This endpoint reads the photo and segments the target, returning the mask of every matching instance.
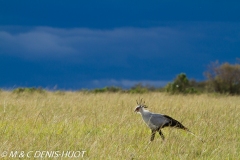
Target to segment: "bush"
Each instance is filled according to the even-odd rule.
[[[37,88],[31,87],[33,88],[18,88],[13,90],[13,93],[19,94],[22,93],[46,93],[44,92],[46,91],[41,88]]]
[[[144,93],[149,92],[149,88],[145,86],[144,86],[140,83],[138,84],[137,84],[130,88],[129,93]]]
[[[195,93],[198,91],[192,86],[191,86],[189,81],[185,73],[183,73],[179,74],[175,79],[174,82],[170,83],[169,82],[165,88],[166,91],[173,94],[178,93]]]
[[[207,72],[205,72],[205,75],[208,79],[208,89],[211,91],[213,91],[221,93],[236,94],[240,94],[240,65],[238,64],[232,65],[228,63],[225,63],[220,65],[218,61],[214,62],[216,63],[211,63]]]
[[[121,92],[123,90],[121,88],[113,86],[109,87],[106,87],[107,92]]]
[[[123,91],[121,88],[112,86],[111,87],[97,88],[93,90],[92,91],[92,92],[97,93],[111,92],[119,92]]]

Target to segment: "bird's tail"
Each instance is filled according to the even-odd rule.
[[[190,130],[187,128],[178,121],[169,116],[165,115],[163,116],[165,117],[170,121],[167,123],[163,125],[165,126],[161,126],[163,127],[161,128],[169,126],[170,127],[174,127],[188,131]]]
[[[175,127],[181,129],[182,129],[188,132],[194,136],[202,142],[205,142],[203,140],[192,132],[186,127],[178,121],[174,119],[171,117],[164,115],[164,116],[170,120],[170,122],[164,125],[172,127]],[[164,126],[162,126],[164,127],[166,126]]]

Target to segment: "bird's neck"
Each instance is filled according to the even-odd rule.
[[[142,116],[146,115],[150,113],[149,111],[144,109],[143,107],[140,111],[140,112]]]

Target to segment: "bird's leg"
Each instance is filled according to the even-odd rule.
[[[152,130],[151,138],[150,141],[153,141],[155,137],[156,131],[157,130]]]
[[[163,134],[160,129],[158,131],[162,139],[164,140],[165,138]]]

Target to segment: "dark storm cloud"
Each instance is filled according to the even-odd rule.
[[[208,54],[212,55],[224,52],[228,53],[240,48],[236,45],[239,43],[240,23],[186,23],[175,25],[171,25],[163,27],[145,28],[118,28],[110,30],[102,30],[82,28],[65,29],[46,27],[37,27],[15,33],[4,29],[4,27],[0,27],[0,46],[1,54],[9,54],[17,56],[22,56],[28,58],[59,59],[67,57],[79,57],[79,60],[87,58],[101,57],[105,58],[105,56],[113,57],[118,56],[118,59],[123,60],[130,56],[135,56],[139,58],[146,59],[162,58],[174,56],[196,56],[196,54]]]
[[[111,0],[90,0],[84,1],[74,0],[70,1],[62,0],[43,0],[39,1],[29,0],[1,0],[0,7],[0,87],[13,86],[57,86],[61,88],[69,88],[100,87],[108,85],[117,85],[128,86],[139,82],[159,85],[171,80],[181,72],[185,72],[189,78],[204,79],[202,73],[206,70],[206,66],[212,61],[228,62],[233,63],[240,53],[240,32],[239,7],[240,1],[194,1],[188,0],[184,1],[174,0],[164,1],[128,0],[115,1]]]
[[[79,87],[88,86],[103,86],[112,85],[129,86],[134,83],[140,82],[148,84],[160,85],[172,80],[178,73],[184,72],[191,77],[198,79],[203,79],[202,74],[208,64],[212,61],[216,60],[233,62],[239,56],[240,46],[240,23],[232,22],[180,22],[176,23],[170,23],[157,27],[144,28],[128,27],[109,29],[69,28],[37,27],[15,27],[17,26],[8,27],[4,26],[0,27],[0,55],[4,59],[4,64],[10,63],[19,64],[16,68],[11,70],[13,75],[12,77],[4,71],[6,79],[14,79],[14,72],[21,77],[21,73],[29,72],[28,76],[20,78],[28,84],[34,84],[40,82],[46,86],[52,84],[69,87],[74,85]],[[10,57],[14,57],[18,59],[13,61]],[[35,70],[30,69],[33,63]]]

